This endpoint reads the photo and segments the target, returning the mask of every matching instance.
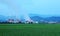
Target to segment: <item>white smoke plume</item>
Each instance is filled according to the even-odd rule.
[[[9,7],[11,7],[11,9],[12,9],[16,12],[14,12],[15,13],[16,18],[19,18],[19,16],[21,16],[22,15],[24,17],[25,20],[31,20],[30,17],[29,17],[26,8],[24,7],[24,3],[23,4],[24,0],[22,0],[23,2],[19,1],[19,0],[1,0],[3,2],[7,4],[8,4]],[[21,3],[22,3],[22,4]]]

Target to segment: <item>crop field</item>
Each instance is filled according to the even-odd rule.
[[[0,24],[0,36],[60,36],[60,24]]]

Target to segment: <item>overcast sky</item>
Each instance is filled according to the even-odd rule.
[[[17,15],[16,16],[24,15],[28,15],[30,13],[43,15],[47,15],[51,16],[49,15],[56,16],[60,16],[60,0],[0,0],[0,15],[6,15],[10,16],[15,15],[13,16]]]

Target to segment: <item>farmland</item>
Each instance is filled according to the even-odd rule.
[[[60,36],[60,24],[0,24],[0,36]]]

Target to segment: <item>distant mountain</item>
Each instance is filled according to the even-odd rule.
[[[7,18],[6,16],[0,15],[0,22],[4,22],[8,19]]]
[[[29,17],[34,21],[38,21],[43,20],[43,18],[38,16],[32,16],[34,17]]]
[[[46,18],[45,19],[45,20],[50,21],[60,21],[60,17],[54,16]]]
[[[32,16],[39,16],[44,18],[48,17],[52,17],[47,15],[46,15],[34,14],[29,14],[30,18]]]
[[[45,19],[39,15],[35,14],[30,14],[29,17],[34,21],[40,21]]]
[[[55,16],[45,17],[41,17],[41,15],[33,14],[29,16],[31,17],[30,18],[35,21],[42,21],[40,20],[47,21],[52,21],[57,22],[55,21],[60,22],[60,16]]]
[[[9,19],[16,19],[16,17],[14,16],[8,16],[0,15],[0,22],[4,22],[8,20]]]

